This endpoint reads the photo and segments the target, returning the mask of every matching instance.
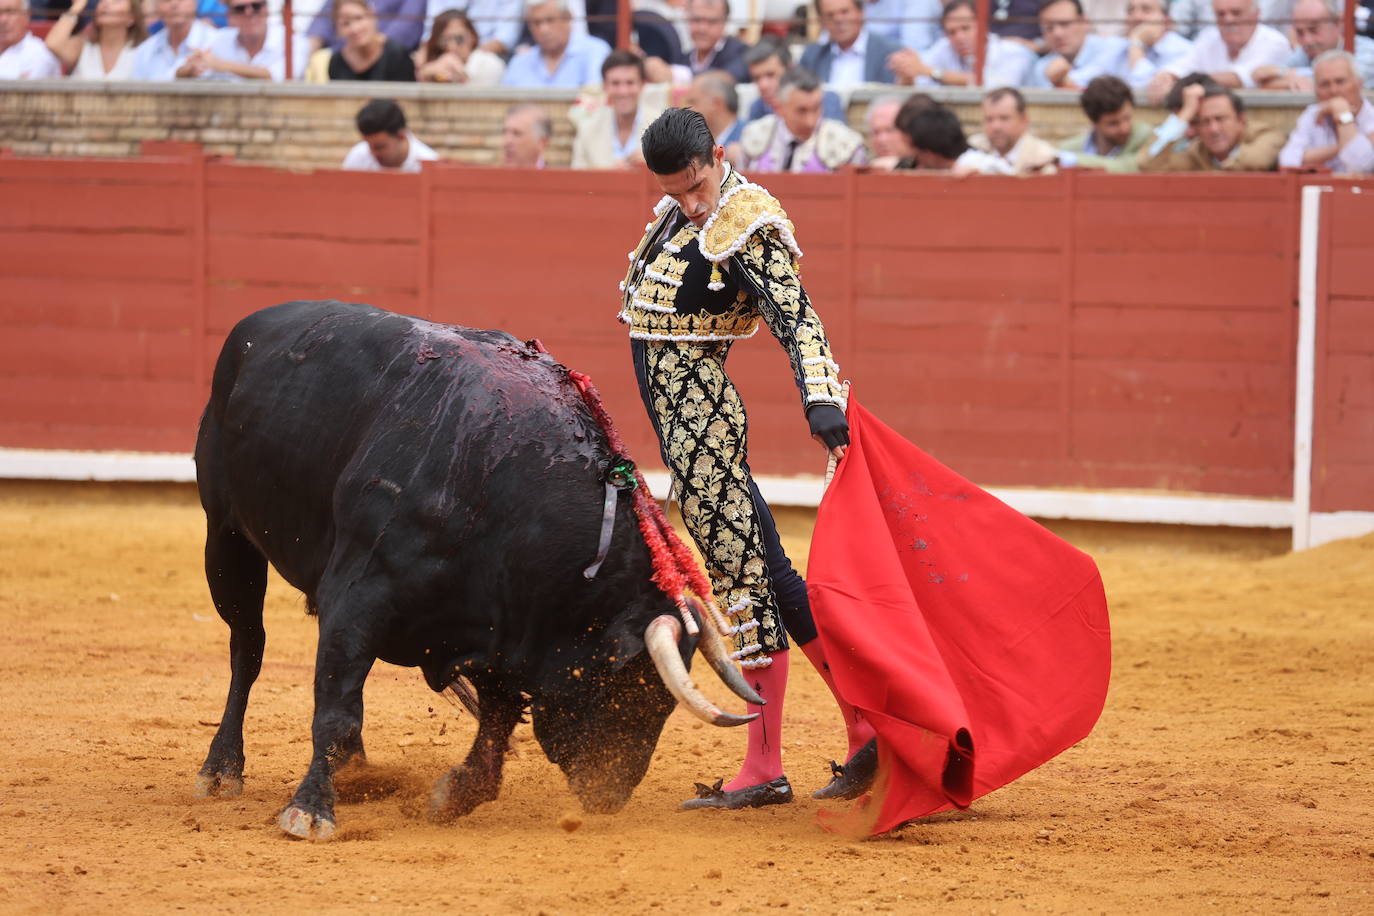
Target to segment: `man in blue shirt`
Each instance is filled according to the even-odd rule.
[[[611,51],[609,44],[594,36],[574,33],[572,19],[566,0],[530,0],[526,7],[526,22],[536,45],[517,54],[509,61],[502,84],[513,87],[549,87],[578,88],[601,81],[601,65]]]
[[[1080,0],[1046,0],[1041,7],[1039,16],[1041,31],[1049,50],[1034,66],[1028,85],[1043,88],[1081,89],[1096,76],[1111,75],[1124,79],[1129,77],[1128,42],[1125,38],[1104,36],[1092,33],[1092,25],[1085,17]]]

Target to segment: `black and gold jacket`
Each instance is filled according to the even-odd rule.
[[[630,337],[652,341],[713,342],[752,337],[761,317],[787,353],[805,406],[824,402],[843,406],[842,386],[821,321],[812,308],[800,280],[798,260],[802,255],[786,212],[772,195],[727,166],[719,207],[698,231],[670,197],[661,199],[639,245],[629,254],[630,266],[622,286],[623,300],[618,319],[629,326]]]

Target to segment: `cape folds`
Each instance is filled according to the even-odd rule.
[[[1100,576],[1092,559],[904,440],[851,399],[848,411],[852,443],[820,505],[808,566],[808,582],[815,619],[839,692],[870,719],[878,734],[880,764],[874,791],[843,816],[826,813],[822,822],[835,829],[876,834],[937,811],[966,806],[1059,754],[1089,734],[1104,705],[1110,672],[1111,652],[1107,605]]]

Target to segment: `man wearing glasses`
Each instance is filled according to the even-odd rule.
[[[282,81],[286,79],[285,30],[280,23],[269,22],[266,0],[228,0],[228,27],[219,31],[207,48],[192,51],[187,60],[178,70],[178,77],[199,77],[224,80],[265,80]],[[302,79],[310,52],[308,42],[299,34],[293,37],[292,79]]]

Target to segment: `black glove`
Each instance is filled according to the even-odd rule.
[[[828,449],[848,445],[850,441],[848,424],[844,414],[837,406],[822,403],[810,406],[807,411],[807,417],[812,435],[818,436]]]

